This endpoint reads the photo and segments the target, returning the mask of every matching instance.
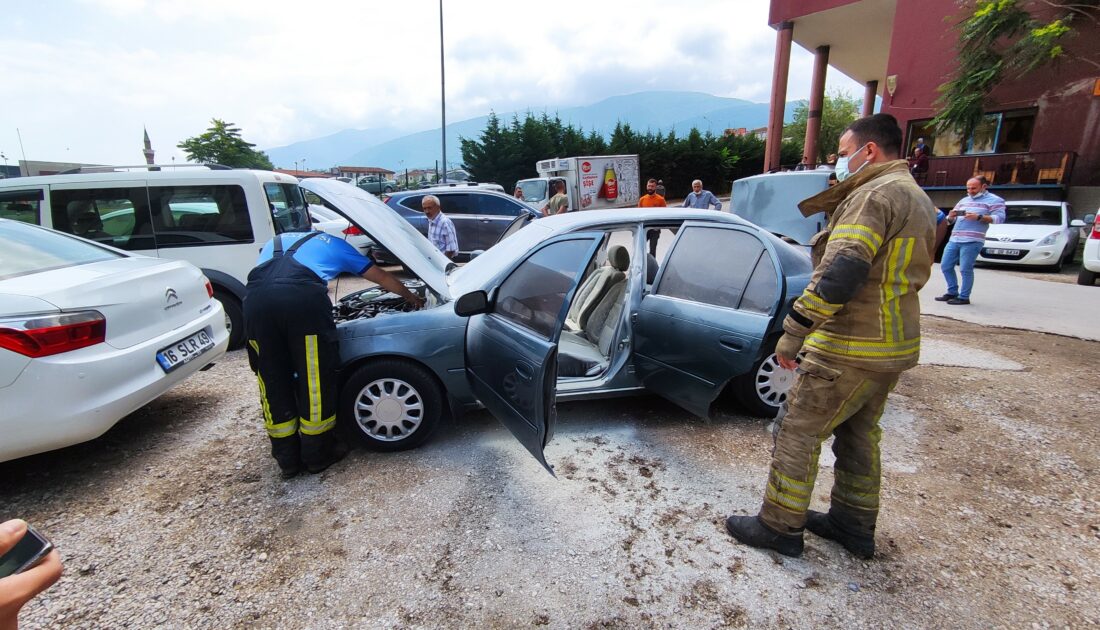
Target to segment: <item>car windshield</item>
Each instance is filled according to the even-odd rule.
[[[1062,225],[1062,211],[1060,206],[1032,205],[1008,205],[1006,209],[1005,224],[1024,225],[1040,225],[1057,226]]]
[[[533,203],[546,200],[548,198],[547,191],[548,190],[547,181],[543,180],[531,180],[527,181],[521,181],[516,185],[522,190],[523,196],[523,200],[529,203]]]
[[[0,219],[0,280],[62,268],[125,257],[123,255],[74,237],[24,223]]]

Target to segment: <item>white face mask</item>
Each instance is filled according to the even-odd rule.
[[[867,161],[853,172],[848,171],[849,156],[843,156],[838,158],[835,168],[835,173],[837,177],[838,181],[843,181],[853,174],[857,173],[868,163]],[[854,154],[860,153],[869,143],[864,143]]]

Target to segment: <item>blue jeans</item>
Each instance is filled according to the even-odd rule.
[[[949,241],[945,247],[941,260],[941,269],[946,281],[948,294],[956,295],[960,298],[969,299],[974,279],[974,267],[976,259],[983,245],[981,242],[961,242]],[[961,275],[962,285],[960,289],[954,268],[958,264]]]

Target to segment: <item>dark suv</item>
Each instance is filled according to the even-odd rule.
[[[527,214],[534,218],[541,216],[534,208],[510,196],[491,190],[469,187],[441,187],[421,190],[398,192],[383,198],[384,202],[407,220],[422,233],[427,235],[427,219],[420,208],[424,197],[430,194],[439,198],[442,212],[451,219],[455,226],[459,249],[456,260],[463,261],[468,260],[471,251],[488,249],[494,244],[509,225],[520,215]],[[382,262],[391,262],[386,251],[374,251],[374,255]]]

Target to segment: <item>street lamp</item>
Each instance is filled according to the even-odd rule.
[[[443,1],[439,0],[440,29],[440,54],[441,76],[441,104],[442,126],[442,149],[443,183],[447,183],[446,131],[445,98],[444,46],[443,15]]]
[[[299,173],[298,172],[298,162],[296,159],[294,162],[294,166],[295,174]]]
[[[302,171],[306,171],[306,158],[302,157],[304,158],[301,158],[302,167]]]

